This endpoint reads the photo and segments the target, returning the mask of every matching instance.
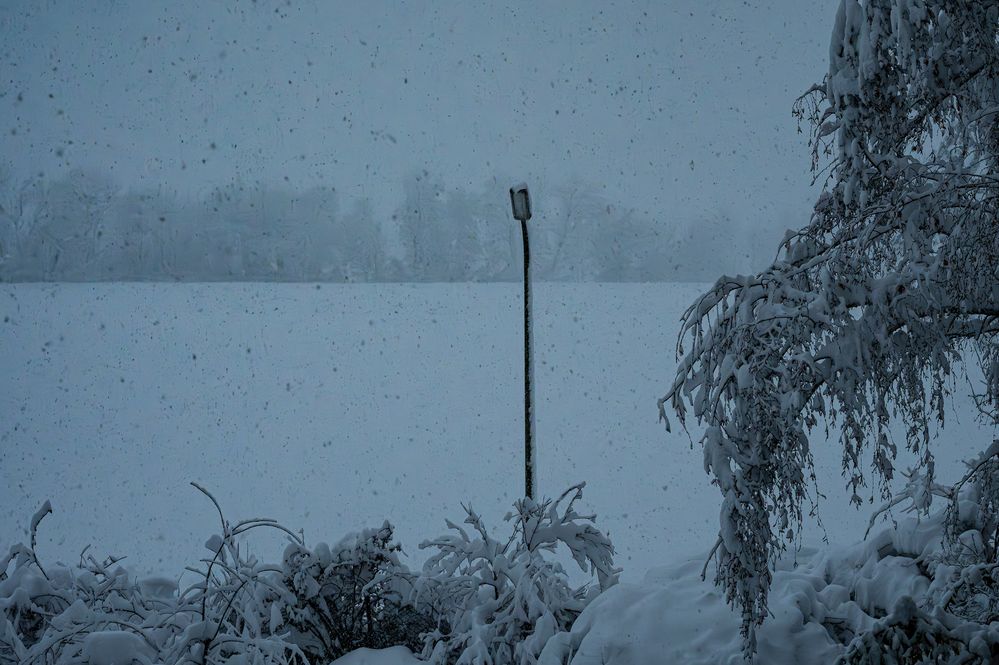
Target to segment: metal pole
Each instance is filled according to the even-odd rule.
[[[526,184],[520,184],[510,188],[511,205],[513,217],[521,222],[524,268],[523,282],[524,286],[524,356],[525,410],[524,424],[525,428],[525,496],[532,500],[536,495],[537,484],[536,461],[534,442],[534,409],[532,388],[533,380],[533,332],[531,318],[532,306],[530,292],[530,254],[527,222],[531,217],[530,195]]]
[[[530,292],[530,255],[527,219],[521,219],[521,224],[523,243],[524,273],[524,355],[525,405],[525,495],[529,498],[534,499],[536,492],[536,463],[533,437],[534,431],[534,411],[532,387],[533,379],[533,371],[531,310],[532,306]]]

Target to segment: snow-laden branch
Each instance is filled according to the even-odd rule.
[[[827,158],[830,178],[807,226],[786,236],[775,263],[757,275],[722,277],[684,312],[677,347],[678,367],[675,379],[658,407],[665,422],[668,403],[683,423],[689,414],[705,427],[703,464],[722,494],[717,580],[743,612],[743,626],[751,652],[753,625],[765,618],[771,566],[798,529],[813,473],[809,434],[819,422],[839,425],[844,472],[857,504],[867,483],[861,452],[872,449],[875,475],[887,504],[898,446],[888,430],[893,417],[905,423],[904,445],[915,455],[932,490],[931,426],[941,425],[952,376],[973,348],[987,378],[999,375],[999,88],[994,83],[999,73],[999,3],[890,0],[864,3],[842,0],[834,27],[828,77],[798,100],[795,111],[813,124],[813,168]],[[999,403],[999,380],[989,380],[982,401]]]

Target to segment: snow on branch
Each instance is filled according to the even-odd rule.
[[[829,175],[808,226],[788,234],[773,265],[757,275],[722,277],[684,313],[677,349],[679,364],[674,382],[659,404],[662,419],[669,403],[682,422],[690,415],[705,427],[703,464],[722,494],[716,579],[743,613],[743,629],[751,652],[754,626],[765,618],[772,565],[799,528],[813,473],[809,436],[819,422],[838,424],[845,476],[858,505],[868,481],[861,455],[869,451],[881,494],[887,501],[900,443],[919,459],[918,479],[933,491],[932,428],[944,423],[945,403],[962,362],[976,353],[986,377],[999,373],[999,93],[998,4],[899,0],[841,1],[834,28],[828,76],[799,99],[794,111],[812,125],[813,170]],[[980,396],[982,414],[995,413],[999,381],[992,380]],[[904,441],[894,441],[887,425],[894,418],[906,424]]]

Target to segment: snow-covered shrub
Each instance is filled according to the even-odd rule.
[[[917,665],[932,663],[955,665],[994,663],[999,659],[999,634],[981,626],[976,628],[965,625],[948,625],[944,622],[951,623],[945,615],[935,617],[919,609],[912,597],[902,596],[890,614],[876,623],[873,628],[856,636],[848,646],[840,661],[844,665]]]
[[[194,580],[182,590],[177,580],[162,578],[135,579],[112,556],[100,562],[84,550],[77,566],[42,565],[35,552],[37,524],[52,510],[48,501],[32,519],[30,545],[15,545],[0,563],[0,665],[116,665],[166,663],[173,665],[323,665],[355,649],[400,646],[423,651],[434,663],[534,663],[550,637],[568,630],[590,600],[617,581],[611,542],[593,526],[594,516],[579,515],[574,508],[584,485],[574,486],[555,500],[516,502],[511,536],[502,543],[491,537],[476,514],[468,508],[466,523],[473,525],[473,535],[449,522],[458,535],[446,535],[422,545],[436,550],[419,574],[411,573],[400,560],[390,523],[348,536],[332,547],[322,543],[306,548],[302,538],[269,518],[229,523],[216,499],[201,486],[191,483],[211,500],[220,518],[221,531],[204,543],[209,553],[199,566],[187,567]],[[280,564],[265,564],[249,553],[242,536],[259,527],[280,530],[291,539]],[[556,558],[559,545],[596,580],[575,588]]]
[[[556,499],[537,502],[527,498],[516,501],[514,511],[505,517],[513,524],[512,532],[504,541],[493,537],[471,507],[465,507],[468,530],[448,520],[447,525],[453,532],[421,544],[421,548],[435,548],[416,584],[416,599],[431,606],[439,620],[436,629],[426,635],[423,656],[434,664],[500,665],[534,663],[548,640],[556,634],[570,629],[574,620],[595,595],[616,583],[619,570],[613,567],[613,547],[609,539],[592,525],[595,517],[577,514],[573,504],[580,498],[584,484],[573,486]],[[565,570],[553,557],[561,542],[582,570],[596,576],[597,586],[589,583],[577,588],[571,586]]]
[[[74,568],[58,565],[43,567],[35,552],[38,524],[53,510],[47,500],[31,519],[29,545],[15,544],[0,562],[0,657],[0,663],[64,662],[96,648],[89,634],[110,631],[119,631],[121,626],[131,625],[120,617],[122,607],[129,607],[139,616],[147,606],[147,602],[128,574],[117,565],[118,559],[110,556],[101,562],[83,550],[78,566]],[[137,653],[148,655],[153,652],[152,646],[140,640],[133,644]],[[133,641],[139,638],[131,634]]]
[[[100,638],[101,634],[114,632],[125,635],[117,653],[124,657],[131,653],[139,662],[154,655],[155,649],[134,626],[135,618],[122,616],[125,607],[136,617],[146,615],[148,603],[129,575],[117,565],[117,559],[110,557],[101,562],[83,552],[78,566],[71,568],[61,565],[43,566],[35,553],[37,529],[42,519],[53,511],[48,501],[31,519],[30,545],[15,544],[0,565],[0,663],[56,663],[87,662],[99,664],[108,641]]]
[[[940,493],[948,498],[944,547],[940,560],[941,564],[936,573],[939,591],[933,600],[946,612],[962,619],[986,625],[999,620],[999,456],[999,440],[995,440],[989,449],[968,463],[969,470],[959,482]]]
[[[115,665],[157,662],[198,665],[274,664],[285,665],[308,663],[299,648],[271,630],[262,609],[273,584],[269,578],[281,569],[266,565],[247,555],[238,537],[257,527],[276,528],[298,538],[272,520],[256,519],[231,524],[225,520],[216,500],[206,491],[194,485],[212,499],[221,516],[222,532],[205,543],[212,555],[200,568],[188,568],[198,579],[180,594],[175,581],[156,578],[136,580],[111,557],[101,562],[83,552],[79,566],[42,566],[35,552],[35,534],[40,520],[52,510],[47,502],[31,521],[31,545],[15,545],[0,566],[0,663],[63,665],[86,663],[90,665]]]
[[[73,594],[66,590],[64,576],[56,574],[56,581],[43,569],[34,552],[38,525],[45,516],[52,512],[51,505],[47,500],[32,518],[30,531],[31,537],[30,546],[22,544],[14,545],[0,562],[0,609],[4,610],[0,622],[0,663],[17,663],[22,661],[29,649],[41,640],[50,623],[50,619],[65,610],[73,602]]]
[[[966,463],[969,470],[958,482],[951,486],[938,484],[917,471],[906,472],[909,479],[906,488],[872,514],[870,531],[878,516],[901,504],[905,511],[928,515],[933,497],[943,497],[947,502],[943,514],[944,526],[940,551],[926,565],[935,565],[933,594],[928,602],[957,617],[983,624],[999,621],[999,440],[995,440],[988,449]]]
[[[996,556],[999,525],[999,439],[976,458],[968,461],[969,471],[953,486],[941,485],[928,479],[925,472],[910,471],[908,486],[872,515],[872,526],[877,516],[900,504],[905,504],[905,511],[929,516],[926,523],[936,523],[936,546],[917,553],[902,554],[887,546],[882,546],[886,556],[909,559],[923,581],[924,593],[898,597],[892,614],[857,632],[847,648],[842,662],[854,665],[873,663],[966,663],[999,662],[999,625],[999,561]],[[934,497],[942,497],[948,502],[943,510],[930,515],[930,507]],[[864,612],[870,615],[876,608],[866,605]]]
[[[999,440],[995,440],[989,449],[968,463],[969,470],[961,480],[945,492],[949,499],[947,513],[947,538],[954,563],[999,563]]]
[[[273,577],[281,572],[281,567],[260,562],[241,545],[239,536],[256,528],[266,527],[282,531],[298,544],[301,538],[273,520],[256,518],[231,524],[226,520],[219,504],[211,494],[196,483],[191,483],[212,501],[219,513],[223,533],[211,537],[204,546],[213,553],[212,559],[203,559],[204,569],[187,569],[203,577],[179,594],[176,612],[186,619],[183,629],[173,636],[164,654],[169,662],[186,663],[264,663],[287,664],[308,662],[299,648],[276,633],[273,618],[267,614],[269,593],[274,588]]]
[[[434,625],[430,617],[408,601],[412,585],[412,574],[399,560],[400,545],[392,542],[394,528],[386,521],[381,527],[349,535],[332,548],[323,542],[310,549],[300,543],[291,543],[285,550],[280,581],[282,591],[275,593],[271,603],[272,629],[282,622],[291,629],[287,639],[297,644],[313,663],[327,663],[357,648],[380,648],[401,645],[415,651],[421,647],[421,634],[430,631]]]

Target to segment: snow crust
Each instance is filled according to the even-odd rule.
[[[374,649],[362,648],[349,653],[334,661],[329,665],[418,665],[425,662],[415,657],[407,648],[400,646],[383,649]]]

